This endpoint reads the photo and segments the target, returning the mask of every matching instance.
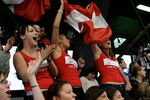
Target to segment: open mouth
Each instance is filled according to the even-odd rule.
[[[33,41],[34,39],[36,42],[37,38],[38,37],[33,37]]]
[[[7,94],[10,94],[10,91],[6,91]]]
[[[10,99],[11,95],[10,91],[7,91],[6,93]]]
[[[34,42],[35,41],[38,41],[38,37],[33,37]]]

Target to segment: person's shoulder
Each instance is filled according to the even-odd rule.
[[[21,56],[20,50],[19,52],[16,52],[13,57],[15,58],[19,58],[17,57]]]
[[[133,79],[134,80],[130,80],[131,85],[140,85],[140,84],[137,80]]]
[[[87,80],[85,76],[81,76],[80,79],[81,80]]]

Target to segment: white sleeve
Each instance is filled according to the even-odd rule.
[[[82,86],[84,93],[87,91],[87,82],[85,77],[83,75],[80,79],[82,84]]]

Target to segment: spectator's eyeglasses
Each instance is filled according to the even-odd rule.
[[[0,84],[7,84],[11,85],[11,82],[7,80],[4,80],[0,82]]]

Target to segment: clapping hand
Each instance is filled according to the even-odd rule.
[[[27,75],[29,79],[32,75],[35,75],[38,71],[40,67],[42,57],[41,59],[41,54],[42,53],[38,52],[38,58],[36,60],[32,61],[31,61],[27,64],[29,64],[27,71]]]
[[[45,49],[42,49],[41,53],[42,61],[49,58],[50,57],[52,52],[53,52],[55,48],[55,44],[51,45],[48,46],[48,44]]]

